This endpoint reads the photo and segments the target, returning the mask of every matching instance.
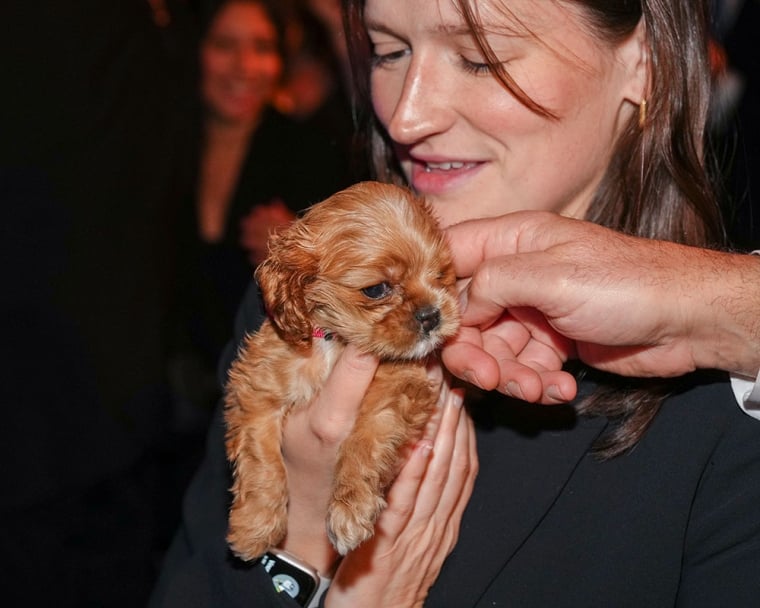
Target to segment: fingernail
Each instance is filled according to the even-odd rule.
[[[464,392],[460,389],[451,389],[450,394],[449,401],[451,406],[455,408],[461,408],[463,404],[464,400]]]
[[[520,386],[516,381],[509,381],[505,386],[504,390],[507,395],[521,400],[525,400]]]
[[[458,296],[460,311],[465,311],[468,303],[468,291],[467,286],[459,292]]]
[[[547,396],[554,400],[559,401],[568,401],[562,394],[559,389],[558,385],[550,385],[546,391]]]
[[[417,449],[426,459],[431,455],[433,448],[433,442],[427,439],[423,439],[417,443]]]
[[[441,382],[443,378],[443,371],[440,364],[436,364],[434,365],[428,365],[426,370],[428,379],[435,382]]]
[[[468,383],[479,388],[483,388],[478,382],[476,376],[472,370],[464,370],[462,373],[462,379]]]

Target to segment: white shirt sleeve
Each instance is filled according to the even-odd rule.
[[[739,405],[747,414],[755,418],[760,419],[760,372],[754,383],[751,379],[731,374],[731,385]]]
[[[741,408],[749,415],[760,420],[760,371],[754,382],[749,378],[731,374],[731,385],[738,403]],[[752,255],[760,256],[760,250],[751,251]]]

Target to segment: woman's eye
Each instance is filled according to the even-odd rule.
[[[208,46],[215,50],[220,51],[229,51],[234,50],[237,44],[235,40],[229,38],[223,37],[215,37],[217,38],[212,38],[207,42]]]
[[[407,55],[408,49],[403,48],[398,50],[387,52],[380,52],[374,47],[372,54],[372,67],[380,67],[391,64]]]
[[[381,283],[364,288],[361,290],[364,295],[369,298],[375,300],[383,298],[389,295],[392,290],[390,284],[387,282],[383,282]]]
[[[462,56],[460,56],[461,65],[466,72],[476,74],[491,74],[492,68],[490,64],[485,62],[479,61],[472,61]]]
[[[256,39],[251,41],[251,46],[258,54],[263,55],[274,55],[278,53],[278,50],[276,42],[272,40],[260,39]]]

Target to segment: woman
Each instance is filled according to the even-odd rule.
[[[760,427],[739,411],[726,381],[710,374],[691,375],[674,385],[583,373],[576,407],[533,408],[494,392],[471,404],[472,423],[461,406],[462,394],[442,381],[441,419],[434,433],[419,442],[392,488],[374,538],[338,562],[324,535],[325,502],[336,448],[373,373],[375,361],[348,349],[312,406],[292,413],[286,426],[284,450],[290,482],[289,533],[282,547],[333,580],[323,600],[325,606],[751,606],[760,594],[756,573],[760,563],[760,459],[757,454]],[[359,96],[378,178],[407,183],[426,196],[444,226],[471,219],[498,221],[498,216],[519,209],[551,210],[643,235],[700,245],[720,242],[719,219],[704,170],[702,140],[708,92],[704,3],[645,1],[533,1],[346,0],[345,5]],[[205,491],[208,503],[187,513],[192,518],[202,513],[214,526],[187,525],[156,597],[177,603],[177,580],[192,573],[200,590],[222,581],[227,590],[214,597],[230,606],[252,600],[266,606],[294,605],[275,593],[261,563],[243,573],[224,564],[224,502],[208,500],[209,484],[224,487],[221,437],[211,438],[213,451],[189,495],[189,508]],[[498,341],[506,316],[484,338]],[[251,297],[246,326],[255,326],[257,313]]]
[[[272,107],[287,71],[289,55],[285,41],[291,13],[283,3],[270,0],[225,0],[214,3],[212,12],[203,18],[207,25],[200,40],[199,59],[202,116],[197,175],[183,223],[180,259],[184,271],[181,278],[178,318],[172,370],[177,393],[210,411],[219,395],[214,379],[216,366],[231,329],[235,312],[251,278],[254,265],[264,258],[269,231],[292,220],[299,211],[349,183],[348,154],[344,139],[293,121]]]

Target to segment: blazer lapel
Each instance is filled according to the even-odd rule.
[[[590,447],[607,425],[606,418],[577,418],[571,406],[544,406],[503,402],[477,405],[471,407],[478,426],[478,447],[480,470],[471,501],[463,519],[459,542],[445,564],[438,582],[431,589],[428,606],[474,607],[480,596],[539,524],[561,492],[577,466],[588,454]]]

